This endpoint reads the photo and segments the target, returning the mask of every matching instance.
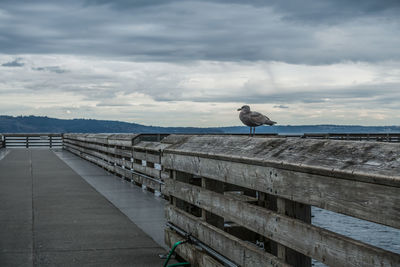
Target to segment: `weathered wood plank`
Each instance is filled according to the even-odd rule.
[[[108,134],[86,134],[83,139],[83,141],[107,145],[108,143]]]
[[[193,245],[188,243],[184,243],[177,247],[176,250],[177,254],[191,263],[191,266],[204,267],[223,267],[224,265],[220,263],[205,253],[199,250]],[[183,237],[177,234],[169,229],[165,229],[165,242],[170,248],[177,242],[183,240]]]
[[[257,203],[259,199],[245,195],[241,192],[233,191],[226,191],[225,190],[224,195],[227,195],[239,201],[247,202],[252,203]]]
[[[400,255],[374,247],[352,239],[329,231],[277,213],[258,206],[252,205],[199,187],[168,179],[166,182],[166,190],[170,195],[188,202],[201,208],[218,215],[245,227],[266,237],[326,264],[334,266],[400,266]]]
[[[82,152],[81,157],[87,160],[103,167],[109,171],[112,172],[116,171],[115,170],[115,166],[108,163],[96,157],[94,157],[84,153],[83,154]]]
[[[113,157],[111,161],[121,166],[122,167],[124,167],[130,169],[132,168],[132,164],[130,160],[125,160],[122,158],[115,158]]]
[[[166,171],[162,171],[160,172],[161,174],[161,180],[169,179],[170,177],[170,173]]]
[[[365,142],[353,141],[321,140],[294,138],[263,138],[220,136],[170,136],[161,141],[171,144],[163,153],[189,155],[217,159],[289,170],[339,178],[400,187],[400,160],[400,144],[394,143]]]
[[[126,148],[126,149],[115,148],[114,150],[114,154],[122,157],[131,158],[132,156],[132,149],[130,148],[131,149]]]
[[[109,156],[101,152],[93,151],[95,150],[88,149],[78,146],[71,144],[69,144],[70,146],[75,148],[83,153],[91,155],[99,158],[106,161],[113,162],[114,162],[115,158],[111,156]]]
[[[136,183],[140,184],[157,191],[160,192],[164,191],[163,190],[162,188],[163,186],[162,182],[155,179],[153,179],[146,177],[142,175],[137,175],[139,174],[132,173],[132,178]]]
[[[190,233],[195,237],[225,257],[242,266],[289,266],[285,262],[280,260],[275,256],[261,250],[259,248],[229,234],[220,229],[200,220],[196,217],[180,210],[170,205],[166,205],[166,217],[168,221],[181,228],[185,231]]]
[[[81,148],[71,144],[64,144],[65,148],[66,149],[71,152],[89,161],[99,165],[103,167],[112,172],[116,171],[115,170],[115,166],[108,163],[102,159],[96,156],[92,156],[92,155],[83,151],[84,149]],[[89,152],[93,153],[95,152],[91,151]]]
[[[160,155],[151,154],[143,152],[134,151],[133,154],[133,158],[143,160],[145,160],[149,162],[156,163],[161,163]]]
[[[119,146],[127,147],[131,147],[133,144],[133,139],[139,135],[137,134],[111,134],[107,136],[108,141],[108,145]]]
[[[113,167],[115,168],[115,172],[123,177],[131,180],[132,178],[132,173],[129,169],[125,169],[118,166]]]
[[[277,213],[288,216],[292,218],[295,218],[307,223],[311,223],[311,207],[308,205],[306,205],[281,198],[277,198]],[[280,244],[277,244],[277,256],[282,259],[285,259],[286,262],[290,264],[295,265],[299,267],[311,267],[312,263],[311,262],[311,258],[304,255],[294,250],[284,246]]]
[[[169,154],[164,151],[162,162],[164,168],[176,170],[229,183],[274,195],[298,202],[319,207],[363,219],[387,225],[400,229],[400,188],[376,184],[367,183],[312,174],[281,169],[273,167],[268,167],[193,156],[174,154]]]
[[[68,143],[80,146],[80,147],[87,148],[94,150],[103,151],[103,152],[110,153],[114,152],[115,148],[110,148],[106,147],[102,145],[89,143],[82,141],[81,141],[74,139],[65,138],[63,142]],[[109,150],[111,149],[111,151]]]
[[[159,152],[163,150],[170,145],[158,142],[156,142],[142,141],[134,145],[134,148],[140,150],[150,151],[155,152]]]
[[[143,166],[139,164],[134,163],[133,162],[132,167],[134,170],[147,175],[155,178],[160,179],[160,171],[150,167]]]

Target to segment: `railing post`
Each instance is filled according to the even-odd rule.
[[[295,202],[282,198],[277,197],[277,213],[288,216],[294,218],[298,219],[307,223],[311,223],[311,205],[306,205],[296,202]],[[307,267],[311,266],[311,258],[304,255],[296,251],[282,245],[278,244],[277,249],[277,257],[285,261],[290,264],[301,267]]]
[[[209,190],[223,194],[224,192],[224,183],[222,182],[209,179],[202,177],[201,180],[201,186],[205,189]],[[203,209],[202,210],[202,219],[207,222],[221,229],[224,229],[224,218],[209,212]]]
[[[29,138],[27,135],[26,140],[26,148],[29,148]]]

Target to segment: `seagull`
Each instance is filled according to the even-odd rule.
[[[277,123],[275,121],[271,121],[268,117],[258,112],[251,111],[249,105],[245,105],[238,109],[238,111],[241,111],[239,115],[240,120],[246,125],[250,127],[250,135],[252,135],[252,127],[253,129],[253,136],[255,133],[255,127],[265,124],[271,126]]]

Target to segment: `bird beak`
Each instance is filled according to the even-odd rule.
[[[237,111],[241,111],[241,108],[240,108],[238,109],[237,110]]]

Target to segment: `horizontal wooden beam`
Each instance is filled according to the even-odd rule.
[[[145,151],[159,152],[165,149],[168,145],[163,143],[157,142],[141,141],[133,146],[136,149],[147,150]]]
[[[154,168],[149,167],[140,165],[141,164],[133,163],[132,166],[133,169],[138,172],[145,174],[149,176],[154,177],[159,179],[161,176],[161,171]]]
[[[278,168],[247,164],[194,156],[176,154],[172,154],[164,152],[162,159],[162,164],[164,168],[188,173],[240,186],[274,195],[298,202],[319,207],[325,209],[390,226],[400,229],[400,211],[399,207],[400,199],[400,188],[396,187],[361,182],[287,170]]]
[[[207,158],[275,168],[292,171],[301,172],[343,179],[400,187],[400,162],[396,159],[400,158],[400,143],[387,143],[331,140],[321,140],[294,138],[262,138],[222,136],[209,136],[170,136],[162,141],[172,145],[163,151],[168,154],[177,154]]]
[[[221,267],[225,266],[205,253],[196,248],[195,246],[189,243],[185,243],[180,245],[176,249],[177,254],[186,260],[190,262],[192,266],[203,267]],[[177,234],[173,231],[169,229],[165,229],[165,243],[171,248],[175,243],[184,239],[185,238]]]
[[[192,234],[195,237],[222,255],[241,266],[289,266],[275,256],[264,251],[259,248],[229,234],[220,229],[205,222],[194,216],[180,210],[170,205],[166,205],[166,217],[167,221],[171,222],[185,231]]]
[[[169,179],[166,182],[166,190],[170,195],[183,200],[224,218],[225,220],[229,220],[260,234],[281,244],[328,265],[337,266],[400,266],[400,255],[375,247],[329,231],[277,213],[261,207],[236,200],[233,198],[196,186]]]

